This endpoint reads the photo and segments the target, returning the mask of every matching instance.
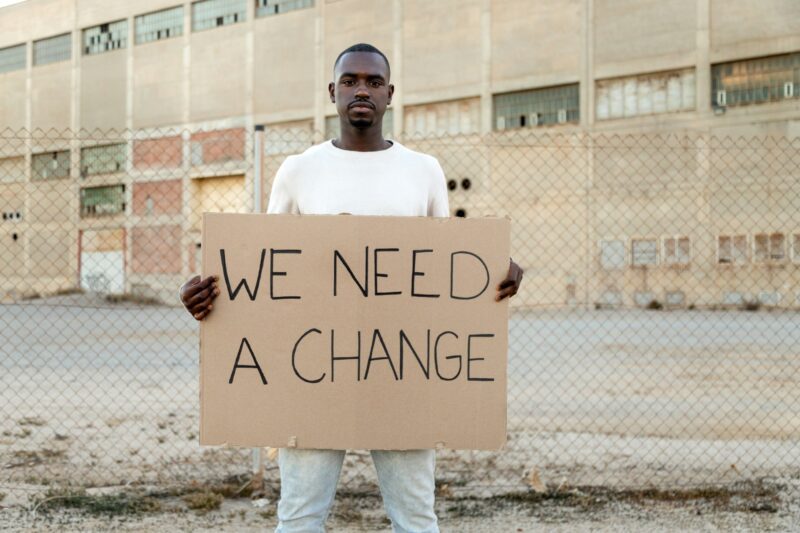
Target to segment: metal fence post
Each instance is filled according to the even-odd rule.
[[[254,150],[253,165],[254,163],[253,210],[254,214],[263,212],[262,200],[263,166],[263,155],[264,125],[256,125],[254,133]],[[253,476],[253,484],[254,488],[260,488],[263,484],[263,473],[262,448],[253,448],[251,456],[251,472]]]

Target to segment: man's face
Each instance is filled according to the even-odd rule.
[[[394,88],[389,82],[389,73],[386,63],[379,54],[368,52],[351,52],[342,56],[335,69],[334,76],[334,81],[329,84],[329,90],[331,101],[336,104],[337,111],[342,120],[359,129],[365,129],[381,122],[386,108],[391,101]]]

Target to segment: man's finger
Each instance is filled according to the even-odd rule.
[[[212,301],[209,297],[189,307],[188,308],[193,315],[200,312],[206,311],[208,307],[212,305]]]
[[[197,320],[201,320],[205,318],[210,312],[213,308],[213,306],[209,305],[205,310],[197,312],[198,313],[193,313],[194,318]]]
[[[496,296],[496,301],[500,301],[507,297],[514,295],[517,291],[516,286],[512,286],[514,287],[509,287],[500,291]]]
[[[193,296],[188,298],[188,301],[186,302],[186,306],[191,307],[202,301],[207,300],[212,301],[219,293],[219,289],[214,285],[212,285],[197,293]]]
[[[513,278],[507,278],[501,282],[496,289],[500,290],[516,284],[518,282]]]
[[[182,297],[185,303],[190,298],[206,288],[207,284],[207,280],[200,280],[199,275],[194,278],[186,283],[182,289]]]

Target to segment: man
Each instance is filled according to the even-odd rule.
[[[343,51],[334,64],[334,80],[327,89],[340,116],[340,138],[311,147],[302,154],[288,157],[276,173],[267,213],[379,215],[448,217],[449,209],[444,174],[437,160],[430,156],[409,150],[396,142],[385,140],[382,135],[382,118],[394,92],[388,60],[377,48],[367,44],[357,44]],[[345,452],[340,450],[281,449],[279,456],[281,498],[278,505],[278,532],[321,532],[333,501]],[[376,451],[372,453],[386,510],[395,532],[438,532],[434,508],[434,450]],[[219,293],[215,278],[200,279],[198,275],[181,286],[181,299],[196,320],[203,320],[213,308],[212,301]],[[511,260],[507,278],[497,288],[497,300],[517,294],[523,271]]]

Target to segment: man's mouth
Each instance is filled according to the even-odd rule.
[[[355,102],[348,106],[352,109],[356,109],[360,108],[367,109],[374,109],[373,105],[367,102]]]

